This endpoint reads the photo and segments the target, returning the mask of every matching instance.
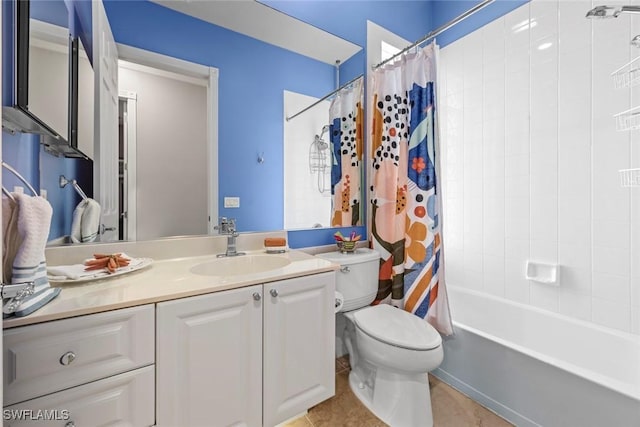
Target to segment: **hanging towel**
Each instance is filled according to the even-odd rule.
[[[8,299],[3,306],[3,317],[13,316],[20,317],[30,314],[45,305],[60,293],[60,288],[51,288],[46,275],[45,249],[50,227],[52,212],[51,205],[41,197],[34,197],[15,193],[14,196],[18,205],[16,231],[20,242],[12,264],[12,276],[11,283],[16,284],[34,281],[35,287],[35,292],[22,300],[13,308],[14,298]]]
[[[75,243],[82,243],[95,241],[98,235],[100,222],[101,208],[98,202],[90,198],[88,198],[81,201],[77,206],[74,211],[71,230],[71,240]]]
[[[17,231],[18,205],[14,200],[3,196],[2,201],[3,243],[3,283],[11,283],[12,273],[12,264],[20,244],[20,237]]]

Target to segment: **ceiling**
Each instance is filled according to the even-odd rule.
[[[357,45],[292,17],[254,0],[219,0],[215,1],[193,0],[152,0],[153,2],[174,10],[265,42],[300,54],[334,66],[337,60],[344,62],[363,48]]]

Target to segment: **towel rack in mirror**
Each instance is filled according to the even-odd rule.
[[[20,181],[24,183],[27,188],[32,192],[34,196],[38,195],[37,191],[34,188],[18,171],[8,164],[2,160],[2,167],[6,169],[15,175]],[[3,185],[2,192],[15,202],[14,198],[11,194]]]
[[[68,180],[64,175],[60,175],[59,180],[59,184],[60,188],[64,188],[66,185],[70,183],[78,194],[80,195],[83,200],[87,200],[88,198],[86,195],[77,183],[78,182],[74,179],[72,180]]]

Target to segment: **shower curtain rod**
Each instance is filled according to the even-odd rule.
[[[443,25],[432,31],[420,39],[392,56],[377,64],[372,66],[373,71],[374,70],[391,61],[402,55],[413,48],[437,36],[485,7],[493,2],[495,0],[485,0]]]
[[[348,86],[352,84],[358,80],[364,77],[364,74],[362,74],[357,77],[344,84],[335,90],[326,95],[322,98],[316,101],[302,110],[295,114],[289,117],[286,117],[286,122],[294,118],[310,109],[338,92]]]

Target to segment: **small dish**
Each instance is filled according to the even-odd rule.
[[[152,258],[132,258],[132,263],[128,266],[118,268],[115,272],[111,274],[104,270],[100,270],[82,273],[81,277],[72,279],[64,276],[52,276],[48,274],[47,277],[51,284],[69,284],[82,283],[90,281],[114,278],[123,275],[146,268],[154,263]],[[78,268],[82,267],[82,271],[84,269],[84,265],[78,263]]]

